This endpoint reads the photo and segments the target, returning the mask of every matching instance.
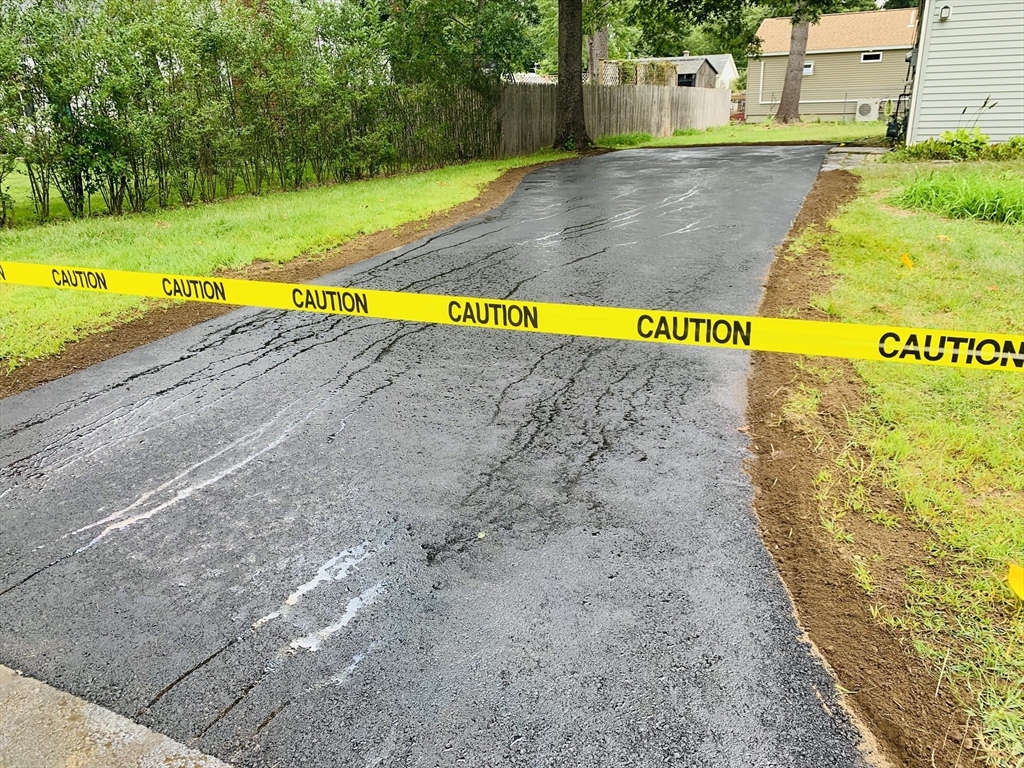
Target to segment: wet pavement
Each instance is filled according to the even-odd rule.
[[[830,677],[800,636],[789,599],[758,536],[749,481],[743,471],[746,353],[254,310],[241,310],[1,403],[0,412],[0,662],[229,762],[249,766],[851,766],[863,763]],[[385,289],[736,314],[754,314],[770,262],[822,164],[826,147],[748,147],[619,152],[550,167],[530,174],[503,207],[414,245],[335,273],[321,282]]]

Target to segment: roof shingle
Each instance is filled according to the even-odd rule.
[[[917,8],[824,14],[819,22],[810,26],[807,52],[841,49],[874,48],[886,46],[913,46],[916,32]],[[764,19],[758,29],[757,35],[762,41],[761,50],[763,54],[788,53],[791,33],[791,23],[789,17]]]

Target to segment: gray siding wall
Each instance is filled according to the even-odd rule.
[[[928,0],[925,10],[923,36],[908,141],[914,143],[930,138],[937,138],[943,131],[976,125],[994,141],[1004,141],[1015,135],[1024,135],[1024,2],[1016,0]],[[941,5],[950,5],[951,17],[945,21],[937,20]],[[978,113],[987,96],[996,106]]]
[[[801,88],[801,114],[805,119],[854,120],[857,99],[895,99],[903,90],[908,70],[905,58],[910,47],[898,49],[875,49],[883,54],[880,62],[861,62],[861,54],[870,50],[830,53],[807,53],[806,62],[814,62],[814,74],[804,75]],[[758,122],[776,111],[782,92],[788,56],[767,56],[748,60],[746,115],[749,122]]]

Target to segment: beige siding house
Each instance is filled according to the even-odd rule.
[[[1016,0],[925,0],[923,10],[906,141],[911,144],[930,138],[937,138],[942,132],[960,127],[978,127],[994,141],[1005,141],[1013,136],[1024,135],[1024,2]]]
[[[905,87],[909,70],[907,55],[913,47],[916,35],[917,9],[896,9],[825,15],[810,28],[800,99],[801,115],[806,120],[820,119],[829,121],[858,119],[858,107],[862,110],[859,120],[869,116],[862,102],[876,104],[896,99]],[[762,40],[760,57],[748,59],[746,106],[746,121],[759,122],[776,113],[781,96],[788,59],[791,25],[789,18],[771,18],[763,21],[756,34]]]

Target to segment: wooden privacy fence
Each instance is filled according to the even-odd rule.
[[[587,129],[592,139],[614,134],[644,132],[657,136],[668,136],[678,129],[701,129],[728,124],[730,111],[730,90],[723,89],[636,85],[584,85],[584,95]],[[500,155],[504,157],[531,153],[554,143],[555,137],[556,84],[514,84],[503,88],[499,109],[501,128]]]

